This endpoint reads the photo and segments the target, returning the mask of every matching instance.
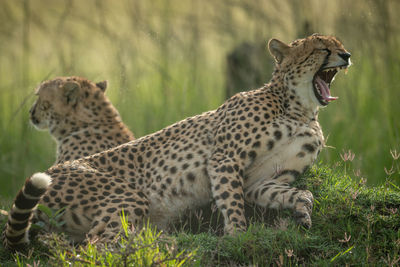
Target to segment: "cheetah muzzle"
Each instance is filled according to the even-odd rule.
[[[350,64],[350,53],[346,52],[338,54],[345,62],[336,66],[329,67],[327,63],[322,66],[315,75],[313,79],[313,85],[314,93],[321,105],[326,106],[330,102],[338,99],[338,97],[331,96],[330,87],[333,81],[336,74],[342,69],[346,69]],[[327,57],[330,55],[328,53]]]

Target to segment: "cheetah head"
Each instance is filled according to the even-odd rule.
[[[351,65],[350,56],[351,54],[347,52],[340,41],[336,38],[332,36],[325,36],[317,34],[313,35],[303,39],[299,39],[287,45],[276,39],[271,39],[268,44],[269,51],[275,59],[277,73],[283,74],[283,80],[285,87],[295,91],[304,105],[313,109],[319,106],[326,106],[330,102],[339,98],[331,95],[330,86],[337,72],[342,69],[346,69]]]
[[[36,90],[37,99],[34,103],[30,110],[30,121],[37,129],[49,129],[53,135],[59,133],[64,133],[71,128],[76,128],[76,130],[82,126],[107,122],[120,115],[112,106],[110,102],[104,93],[107,87],[106,81],[95,84],[86,79],[78,77],[60,77],[41,83]]]

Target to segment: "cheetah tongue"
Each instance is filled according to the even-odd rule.
[[[333,97],[330,92],[329,85],[322,79],[318,76],[316,76],[315,81],[317,86],[321,93],[322,98],[326,101],[328,102],[339,99],[337,98],[339,97]]]

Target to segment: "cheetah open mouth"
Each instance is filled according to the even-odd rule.
[[[341,66],[339,67],[325,68],[321,68],[315,75],[313,81],[313,85],[314,93],[321,105],[326,106],[330,102],[338,99],[338,97],[331,96],[330,87],[331,84],[337,72],[341,69],[344,69],[348,66]]]

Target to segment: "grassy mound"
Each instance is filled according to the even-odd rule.
[[[11,255],[3,249],[0,250],[0,261],[2,266],[27,264],[44,266],[49,265],[66,266],[71,264],[77,266],[196,266],[257,265],[261,266],[273,264],[279,266],[303,265],[308,266],[343,265],[397,265],[400,261],[400,189],[388,180],[381,186],[372,188],[365,185],[365,180],[361,178],[352,178],[346,174],[345,165],[332,167],[321,165],[312,167],[295,185],[300,188],[306,188],[313,192],[315,199],[313,215],[313,226],[309,231],[294,224],[289,211],[269,212],[261,214],[267,219],[254,219],[247,232],[232,237],[219,235],[219,226],[206,221],[199,224],[203,226],[195,230],[182,227],[171,233],[161,233],[149,227],[134,235],[126,235],[127,229],[121,234],[121,240],[112,248],[97,247],[93,245],[83,248],[71,248],[58,236],[51,238],[49,244],[43,245],[42,241],[35,241],[27,255]]]

